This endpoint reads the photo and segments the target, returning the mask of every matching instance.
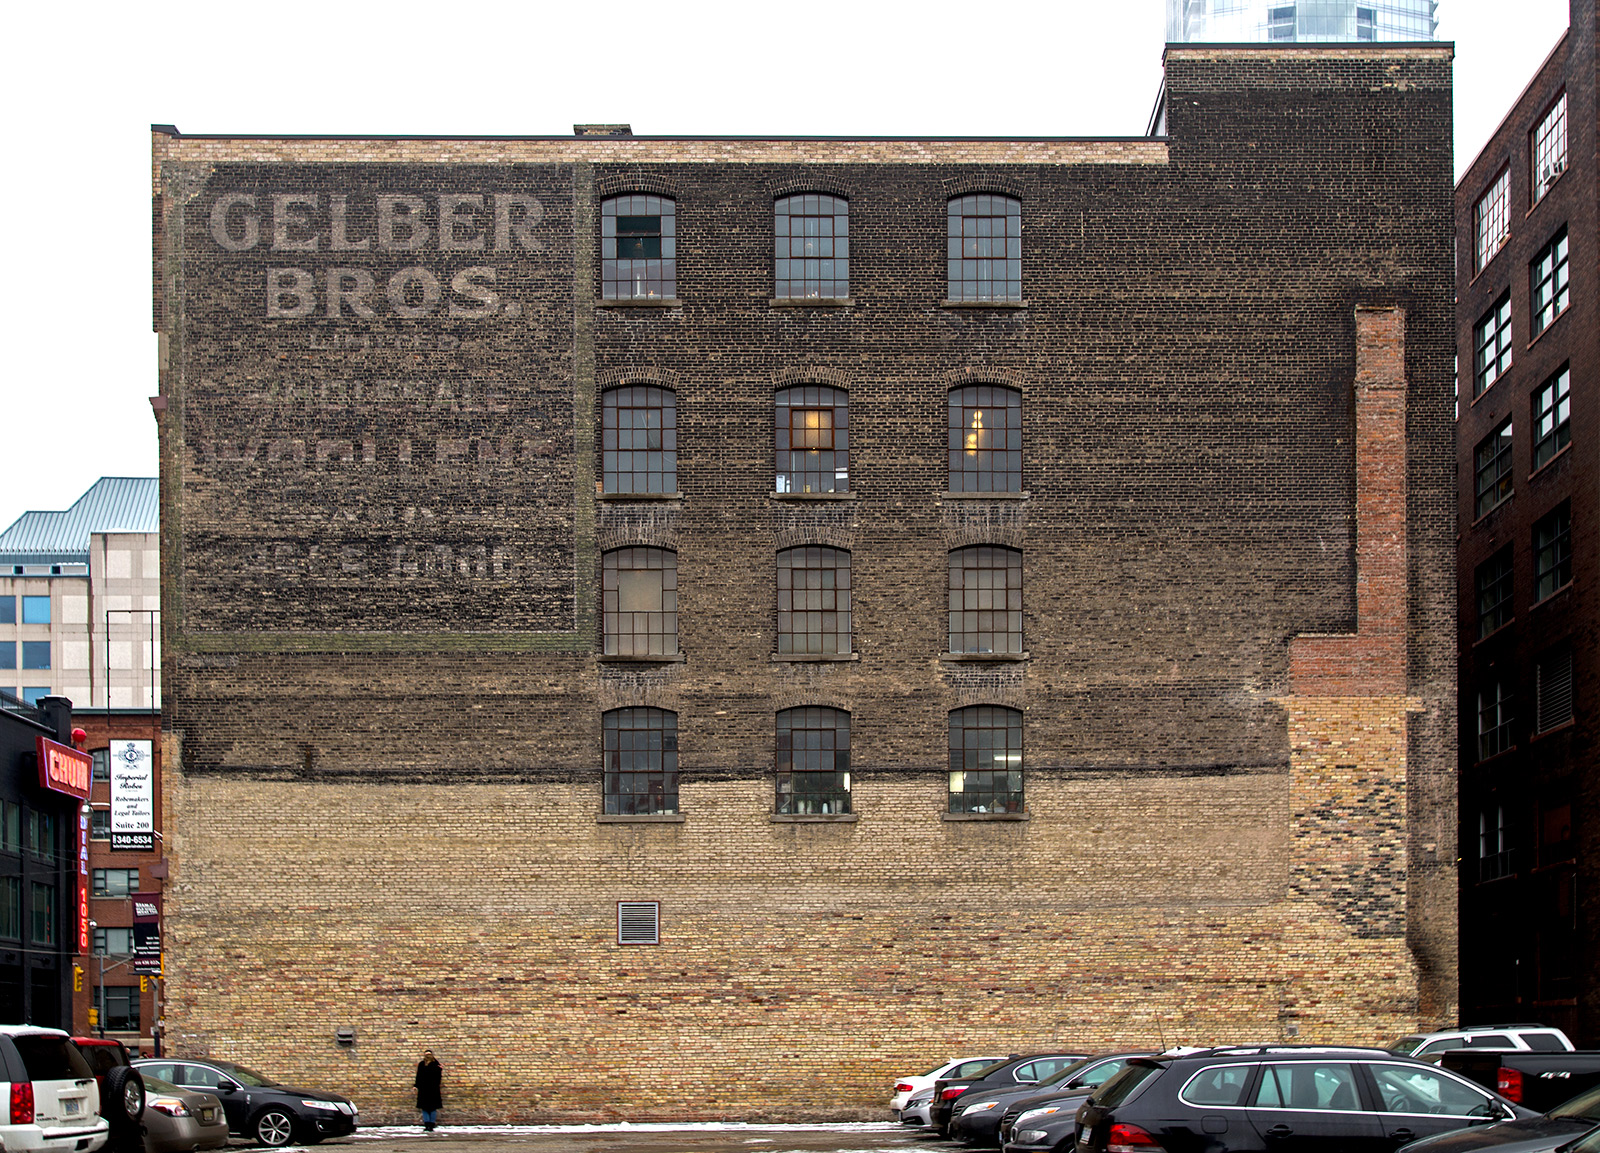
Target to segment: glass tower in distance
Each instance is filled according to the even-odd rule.
[[[1435,40],[1437,28],[1437,0],[1167,0],[1167,42],[1253,43],[1258,42],[1411,42]]]

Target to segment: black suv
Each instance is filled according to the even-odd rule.
[[[1449,1071],[1381,1049],[1300,1046],[1224,1047],[1132,1060],[1090,1096],[1071,1120],[1016,1125],[1007,1153],[1050,1150],[1105,1153],[1390,1153],[1405,1143],[1440,1132],[1532,1114],[1509,1101]]]

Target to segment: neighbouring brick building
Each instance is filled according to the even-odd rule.
[[[1538,1019],[1565,1027],[1582,1043],[1600,1046],[1600,841],[1600,757],[1595,708],[1600,696],[1600,395],[1600,281],[1597,256],[1596,3],[1572,0],[1570,27],[1456,188],[1460,418],[1458,427],[1460,670],[1462,1009],[1468,1020]]]
[[[1168,46],[1165,136],[1134,139],[738,139],[633,137],[623,126],[586,126],[570,139],[153,137],[161,429],[169,1044],[347,1088],[370,1120],[409,1116],[410,1067],[425,1044],[441,1055],[455,1119],[880,1115],[891,1076],[959,1047],[1271,1040],[1375,1041],[1457,1014],[1450,46]]]

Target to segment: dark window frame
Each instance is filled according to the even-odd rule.
[[[1023,551],[1000,545],[972,545],[950,550],[947,559],[948,620],[947,651],[953,655],[1016,656],[1023,654]]]
[[[648,546],[637,545],[607,550],[602,554],[601,593],[603,648],[605,655],[624,657],[667,657],[679,654],[677,551]],[[629,581],[627,574],[659,573],[659,597],[655,607],[640,608],[637,596],[655,591],[649,581]]]
[[[635,192],[606,198],[601,205],[601,280],[603,301],[657,300],[676,299],[676,199],[658,194]],[[654,220],[653,228],[643,222]]]
[[[1514,698],[1507,681],[1497,679],[1491,682],[1488,690],[1480,689],[1477,695],[1477,759],[1484,762],[1513,748]]]
[[[1537,471],[1555,457],[1570,443],[1570,365],[1564,365],[1534,391],[1531,398],[1533,436],[1533,469]]]
[[[811,192],[795,194],[777,199],[774,204],[774,296],[782,300],[817,299],[845,299],[849,297],[849,201],[833,194]]]
[[[975,384],[952,389],[947,396],[949,491],[966,493],[1020,493],[1022,489],[1022,395],[1020,389],[994,384]]]
[[[678,714],[669,710],[641,706],[609,710],[602,715],[603,791],[603,812],[608,815],[649,816],[676,814],[679,810]]]
[[[606,494],[626,495],[639,494],[663,495],[677,492],[677,441],[676,396],[673,390],[654,385],[634,384],[608,389],[602,395],[602,491]]]
[[[777,552],[777,652],[781,655],[846,656],[853,652],[852,607],[852,556],[850,551],[824,545],[801,545]]]
[[[1475,518],[1481,518],[1513,496],[1515,486],[1513,452],[1514,445],[1513,420],[1509,416],[1475,447],[1474,456],[1475,500],[1474,509]]]
[[[994,191],[954,197],[947,202],[947,299],[952,302],[1021,303],[1021,280],[1021,202],[1017,198]]]
[[[775,718],[775,811],[780,815],[841,815],[851,813],[850,742],[850,713],[830,706],[803,706],[777,711]]]
[[[1570,303],[1570,247],[1568,229],[1564,224],[1536,256],[1530,266],[1530,309],[1532,338],[1537,338],[1566,311]]]
[[[1482,640],[1511,622],[1514,617],[1514,584],[1515,562],[1513,550],[1508,544],[1475,570],[1475,588],[1478,619],[1477,639]]]
[[[1024,782],[1023,713],[1019,710],[997,705],[974,705],[949,712],[949,757],[948,812],[952,814],[1014,814],[1023,812],[1025,801]]]
[[[1514,362],[1514,339],[1511,295],[1508,288],[1474,327],[1474,399],[1480,397],[1511,368]]]
[[[849,391],[834,386],[810,383],[780,389],[775,396],[775,491],[781,494],[840,494],[849,492]]]
[[[1571,519],[1569,502],[1564,502],[1535,523],[1532,530],[1534,557],[1534,604],[1541,603],[1565,588],[1572,581]]]

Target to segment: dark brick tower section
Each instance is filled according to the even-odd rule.
[[[1461,409],[1458,432],[1460,631],[1462,1012],[1466,1021],[1539,1020],[1562,1026],[1588,1047],[1600,1045],[1600,754],[1596,721],[1600,698],[1600,236],[1597,226],[1596,6],[1593,0],[1572,0],[1570,27],[1456,188]],[[1480,255],[1475,224],[1503,174],[1505,225],[1493,250]],[[1542,271],[1565,243],[1565,296],[1541,311]],[[1492,372],[1478,370],[1479,343],[1486,324],[1499,329]],[[1551,148],[1557,122],[1563,122],[1564,149]]]
[[[1450,48],[1168,48],[1169,138],[1130,140],[725,140],[582,135],[561,140],[251,139],[155,135],[163,480],[169,1042],[351,1087],[373,1120],[406,1114],[403,1064],[423,1043],[465,1070],[450,1104],[462,1118],[596,1117],[626,1101],[638,1116],[815,1115],[824,1078],[835,1115],[876,1116],[886,1078],[959,1041],[1006,1046],[1274,1040],[1373,1041],[1455,1013],[1454,740]],[[980,193],[1021,205],[1021,299],[976,306],[946,299],[947,204]],[[774,205],[796,192],[849,200],[849,297],[786,301],[774,289]],[[672,491],[639,498],[601,491],[605,395],[631,386],[672,391],[678,454]],[[848,492],[775,492],[776,394],[806,385],[848,396]],[[599,602],[608,553],[676,554],[676,641],[654,657],[606,656]],[[777,802],[777,713],[802,707],[849,715],[849,812],[785,813]],[[1021,492],[951,492],[950,397],[970,384],[1011,389],[1021,408]],[[1021,651],[950,652],[950,557],[970,545],[1021,553]],[[779,553],[800,547],[849,554],[849,651],[796,657],[778,639]],[[605,300],[600,230],[607,199],[664,197],[675,205],[676,284],[642,302]],[[613,709],[676,720],[677,804],[636,818],[603,806],[603,724]],[[951,716],[974,705],[1021,722],[1022,804],[951,811]],[[619,902],[659,903],[659,945],[619,945]]]

